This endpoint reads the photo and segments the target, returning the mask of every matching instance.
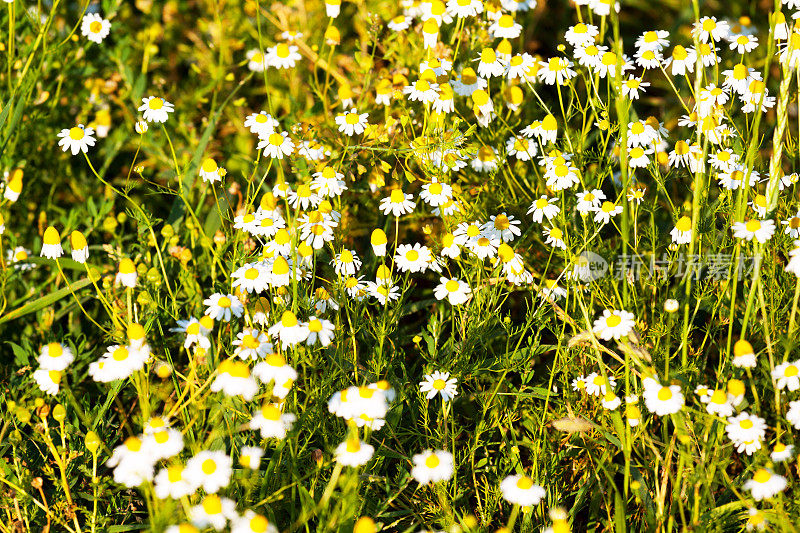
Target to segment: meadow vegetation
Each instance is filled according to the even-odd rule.
[[[800,287],[800,112],[800,0],[750,1],[676,0],[412,0],[388,1],[140,0],[6,1],[0,4],[0,439],[0,532],[344,532],[797,531],[800,527],[800,344],[798,338]]]

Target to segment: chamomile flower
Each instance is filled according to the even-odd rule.
[[[223,451],[202,451],[187,461],[184,474],[189,482],[198,487],[200,487],[207,493],[215,493],[229,484],[232,471],[232,462],[230,457]]]
[[[280,405],[272,403],[264,403],[260,409],[254,412],[249,423],[250,430],[259,430],[262,438],[269,438],[284,439],[296,420],[296,415],[282,412]]]
[[[776,381],[776,387],[780,390],[787,389],[790,391],[795,391],[800,389],[800,360],[795,361],[787,361],[780,364],[771,371],[772,379]]]
[[[485,79],[476,75],[475,70],[470,67],[465,67],[454,81],[450,82],[455,93],[461,96],[469,97],[477,90],[485,90],[489,82]]]
[[[154,478],[154,489],[157,498],[161,499],[172,498],[177,500],[185,496],[189,496],[196,491],[196,488],[185,479],[184,474],[184,467],[178,463],[167,468],[162,468]]]
[[[302,57],[298,51],[297,46],[284,43],[280,43],[272,47],[268,48],[264,58],[265,65],[280,69],[286,69],[293,68]]]
[[[800,235],[800,210],[798,213],[786,220],[782,220],[781,223],[784,227],[784,234],[788,235],[791,239],[797,239]]]
[[[530,206],[526,214],[532,215],[532,220],[537,223],[541,223],[545,217],[549,221],[553,219],[560,211],[560,207],[557,205],[559,201],[559,197],[549,197],[546,195],[541,195],[539,199],[535,200]]]
[[[681,45],[676,45],[673,49],[671,56],[667,59],[665,68],[671,67],[669,71],[673,76],[683,76],[694,71],[694,67],[696,62],[696,56],[695,51],[691,48],[687,49]]]
[[[316,172],[312,175],[313,179],[311,186],[320,196],[333,198],[341,195],[348,188],[344,180],[344,175],[331,167],[325,165],[320,171]]]
[[[733,366],[740,368],[756,368],[756,355],[751,343],[743,339],[738,339],[734,345],[732,362]]]
[[[432,399],[439,393],[444,401],[449,401],[457,395],[457,378],[450,378],[450,374],[446,372],[435,371],[430,374],[426,374],[423,381],[419,383],[420,391],[425,394],[428,400]]]
[[[368,123],[368,113],[359,114],[357,110],[354,108],[347,112],[336,116],[335,121],[338,127],[338,130],[348,136],[359,135],[363,133]]]
[[[396,189],[393,189],[388,197],[384,198],[380,201],[379,208],[384,215],[389,215],[390,212],[395,218],[411,212],[416,205],[413,201],[413,195],[409,194],[405,194],[400,188]]]
[[[633,329],[635,325],[633,313],[628,312],[624,310],[613,310],[607,309],[603,311],[603,315],[594,322],[593,331],[603,340],[619,339],[628,335]]]
[[[693,25],[693,34],[696,35],[701,42],[706,43],[710,41],[719,41],[728,37],[730,33],[730,27],[727,21],[723,20],[719,20],[715,17],[710,17],[706,16],[701,18]]]
[[[294,144],[289,137],[287,132],[278,132],[276,131],[261,139],[257,146],[257,149],[262,150],[265,156],[278,159],[282,159],[292,154],[294,150]]]
[[[314,316],[311,316],[306,324],[309,333],[306,342],[307,345],[312,346],[318,342],[321,346],[326,347],[330,345],[335,337],[334,333],[335,327],[333,323],[326,319],[321,319]]]
[[[153,479],[155,460],[146,441],[136,436],[131,436],[113,450],[112,456],[106,462],[106,466],[114,468],[114,481],[129,488],[136,487],[145,482]]]
[[[409,28],[413,20],[413,19],[404,15],[398,15],[390,20],[387,24],[388,28],[396,32],[400,32],[405,30]]]
[[[205,158],[202,163],[199,170],[199,174],[204,182],[214,183],[221,180],[221,178],[224,174],[225,170],[219,167],[215,160],[211,158]]]
[[[786,414],[786,419],[792,424],[794,428],[800,430],[800,400],[796,401],[789,402],[789,408]]]
[[[564,37],[567,42],[574,47],[584,46],[589,45],[594,43],[596,38],[599,34],[599,30],[598,27],[590,24],[578,23],[567,30]]]
[[[213,493],[206,495],[200,503],[189,510],[189,517],[191,521],[196,527],[203,528],[211,527],[217,531],[223,530],[229,521],[238,518],[236,511],[236,505],[234,501],[228,498],[221,497]]]
[[[74,355],[71,349],[67,346],[60,343],[54,342],[44,345],[42,348],[38,360],[40,367],[45,370],[50,370],[61,371],[66,369],[74,360]]]
[[[58,134],[59,139],[58,144],[64,152],[71,151],[72,155],[76,155],[80,152],[87,153],[89,147],[95,146],[94,130],[90,127],[85,127],[81,124],[74,127],[62,129]],[[10,187],[6,186],[6,194]]]
[[[419,454],[414,455],[412,459],[414,464],[410,475],[419,483],[423,485],[430,483],[436,483],[450,479],[453,475],[454,471],[454,461],[453,456],[450,452],[439,450],[427,450]]]
[[[627,80],[622,83],[622,90],[624,95],[631,100],[635,100],[639,99],[641,93],[644,93],[644,89],[650,86],[650,82],[644,82],[641,78],[630,75]]]
[[[232,519],[231,533],[278,533],[278,528],[264,516],[256,513],[251,510],[246,510],[243,516]]]
[[[132,288],[136,286],[138,278],[138,274],[135,266],[132,260],[128,258],[124,258],[120,261],[115,279],[115,284],[120,284],[128,288]]]
[[[421,78],[411,85],[404,87],[403,93],[407,95],[410,101],[418,101],[422,103],[431,103],[437,100],[439,94],[438,85],[429,81],[429,80]]]
[[[111,24],[109,20],[102,18],[98,13],[88,13],[83,18],[81,22],[81,34],[89,40],[98,44],[102,42],[110,33]]]
[[[500,484],[500,488],[503,498],[510,503],[524,507],[537,506],[546,495],[544,488],[536,484],[528,477],[524,475],[509,475]]]
[[[282,315],[279,321],[269,328],[269,334],[274,338],[278,338],[284,348],[297,344],[306,340],[310,334],[307,324],[299,321],[296,315],[290,310],[285,310]]]
[[[167,427],[144,436],[145,445],[149,447],[153,458],[157,460],[162,459],[167,459],[180,453],[184,447],[184,441],[181,432],[176,429]]]
[[[539,62],[541,68],[539,69],[538,74],[540,80],[547,85],[563,85],[569,80],[576,76],[576,72],[572,69],[573,63],[564,57],[553,57],[548,60]]]
[[[609,201],[604,201],[595,211],[594,222],[601,224],[605,224],[609,223],[611,219],[622,212],[624,208],[620,205],[617,205]]]
[[[764,438],[766,430],[766,424],[764,419],[755,415],[751,415],[745,412],[743,412],[738,415],[727,419],[726,432],[729,438],[740,453],[744,452],[751,456],[756,451],[761,448],[761,441]]]
[[[49,370],[41,368],[33,372],[33,378],[41,391],[49,395],[54,396],[59,392],[59,386],[62,376],[61,371],[55,370]]]
[[[81,264],[85,263],[89,255],[89,251],[88,244],[83,234],[79,231],[75,230],[70,235],[71,256],[73,260]]]
[[[720,417],[730,417],[733,413],[734,409],[728,398],[726,391],[718,389],[711,394],[710,394],[706,403],[706,410],[709,414],[716,415]]]
[[[243,446],[240,453],[238,462],[240,466],[253,470],[258,470],[264,453],[264,449],[256,446]]]
[[[271,134],[279,127],[279,122],[264,110],[247,116],[243,125],[256,135],[261,139],[267,138]]]
[[[249,402],[258,391],[258,385],[255,379],[251,375],[250,370],[246,363],[230,360],[225,360],[219,366],[217,370],[217,375],[209,389],[214,392],[223,392],[227,397],[240,396]]]
[[[236,296],[232,294],[215,293],[202,302],[206,307],[205,314],[215,320],[229,322],[232,317],[237,318],[241,316],[244,310],[244,306]]]
[[[606,197],[602,190],[596,189],[590,191],[583,191],[576,194],[577,199],[576,210],[582,215],[586,215],[591,212],[597,211],[601,206]]]
[[[335,455],[336,461],[344,466],[358,467],[367,463],[372,457],[374,453],[374,448],[370,445],[356,438],[350,438],[338,445],[335,451]]]
[[[669,38],[669,32],[665,30],[651,30],[645,32],[638,37],[635,43],[636,48],[639,50],[652,50],[657,51],[669,46],[668,36]]]
[[[780,463],[791,459],[794,453],[794,445],[786,445],[778,441],[773,447],[770,455],[770,459],[774,462]]]
[[[485,48],[481,51],[481,55],[476,59],[478,62],[477,73],[484,78],[488,79],[492,77],[498,77],[503,75],[505,70],[505,63],[492,48]]]
[[[730,41],[729,46],[730,50],[736,50],[737,53],[744,54],[753,51],[758,45],[758,38],[752,35],[738,35]]]
[[[689,244],[692,239],[692,221],[690,217],[686,216],[682,216],[676,223],[675,227],[671,230],[670,234],[672,238],[673,243],[678,244]]]
[[[679,385],[663,385],[654,379],[649,377],[644,379],[642,383],[644,388],[643,396],[645,404],[650,411],[659,416],[665,416],[676,413],[681,410],[684,405],[685,400]]]
[[[514,18],[511,15],[505,14],[501,16],[489,26],[488,31],[492,34],[493,38],[502,38],[515,39],[522,33],[522,25],[515,22]]]
[[[440,277],[440,283],[434,288],[434,296],[439,300],[447,299],[452,305],[459,305],[466,302],[470,298],[471,290],[467,283],[456,278],[452,278]]]
[[[772,219],[764,220],[752,219],[745,222],[735,222],[731,227],[734,233],[734,237],[750,241],[754,239],[762,244],[770,240],[774,233],[775,229],[775,223]]]
[[[232,342],[235,347],[234,354],[244,360],[251,359],[256,360],[261,359],[273,352],[273,345],[269,341],[265,333],[254,328],[244,328],[243,331],[237,334],[237,338]]]
[[[486,235],[493,236],[503,242],[511,242],[521,235],[520,222],[512,215],[508,215],[504,212],[499,214],[490,216],[490,220],[483,225],[482,230]]]
[[[424,202],[433,207],[438,207],[449,201],[452,196],[452,188],[449,184],[440,182],[435,177],[431,182],[423,185],[420,192],[420,197]]]
[[[593,372],[584,377],[584,384],[585,390],[589,395],[601,397],[605,396],[608,392],[613,390],[616,386],[616,380],[613,375],[609,375],[603,376],[601,373]]]
[[[743,484],[743,489],[750,491],[754,500],[759,501],[772,498],[778,494],[784,491],[787,485],[787,479],[765,468],[760,468],[755,472],[754,477]]]
[[[174,105],[160,97],[150,96],[142,99],[142,104],[137,110],[143,113],[143,119],[148,122],[162,123],[166,122],[169,116],[174,110]]]
[[[785,268],[785,271],[793,273],[800,278],[800,240],[795,240],[793,249],[789,251],[789,260]]]
[[[545,244],[553,246],[555,248],[566,250],[567,246],[563,239],[564,239],[563,231],[556,227],[545,227],[542,231],[544,236],[546,237]]]
[[[404,244],[397,247],[395,259],[398,269],[402,272],[424,272],[428,267],[432,259],[431,251],[425,246],[416,243],[414,245]]]

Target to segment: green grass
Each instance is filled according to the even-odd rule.
[[[0,189],[0,320],[0,531],[160,531],[190,521],[191,509],[208,497],[201,487],[180,498],[157,498],[152,481],[126,488],[105,463],[129,437],[141,435],[150,417],[166,415],[185,440],[181,454],[155,462],[154,474],[206,450],[222,450],[233,459],[233,473],[218,495],[233,500],[239,516],[252,509],[282,531],[542,531],[743,531],[763,516],[771,532],[798,530],[798,457],[781,462],[771,456],[776,444],[798,445],[789,406],[800,394],[779,386],[770,374],[782,363],[797,360],[798,277],[785,269],[795,244],[782,225],[798,213],[796,185],[777,186],[798,167],[797,70],[781,64],[771,2],[622,2],[621,13],[602,17],[559,0],[515,15],[523,33],[508,41],[514,54],[572,58],[577,75],[561,87],[502,76],[489,79],[488,92],[497,115],[487,126],[478,123],[471,98],[456,94],[454,111],[444,115],[402,93],[419,79],[421,61],[455,57],[449,83],[487,47],[496,48],[485,14],[442,25],[435,49],[424,49],[419,18],[401,33],[386,26],[403,8],[395,2],[344,3],[338,18],[326,18],[324,2],[115,1],[0,4],[0,170],[7,173]],[[214,323],[207,348],[184,348],[185,334],[172,332],[178,321],[205,315],[210,295],[232,293],[233,272],[268,255],[267,241],[235,228],[235,218],[269,205],[274,185],[309,185],[320,163],[342,174],[347,189],[328,204],[341,216],[329,242],[308,257],[303,278],[244,296],[244,316]],[[698,46],[691,25],[702,16],[750,20],[760,46],[742,55],[719,42],[719,64],[673,76],[670,66],[603,77],[576,62],[563,34],[580,20],[598,27],[597,43],[633,59],[636,39],[646,30],[667,29],[669,45]],[[325,318],[336,327],[332,345],[274,347],[298,373],[284,401],[263,383],[251,400],[211,390],[226,360],[237,360],[234,342],[246,327],[268,330],[288,309],[300,319]],[[696,94],[739,62],[760,72],[774,101],[765,113],[746,113],[735,93],[718,113],[733,134],[721,141],[680,119],[694,107]],[[486,221],[503,212],[519,221],[520,234],[499,251],[519,254],[527,276],[515,283],[508,269],[463,248],[456,259],[440,254],[459,224]],[[397,391],[380,430],[360,429],[328,411],[336,391],[386,380]],[[700,386],[744,395],[731,416],[744,412],[764,419],[765,432],[753,454],[738,451],[726,432],[729,417],[711,414],[695,389]],[[153,357],[129,376],[106,383],[93,379],[89,369],[111,346],[129,344],[130,324],[141,324]],[[721,171],[706,163],[692,169],[667,162],[678,141],[695,142],[702,160],[727,147],[759,181],[731,191],[719,185]],[[399,298],[384,305],[366,292],[355,297],[332,265],[344,248],[357,253],[364,282],[373,282],[381,265],[388,267]],[[293,154],[280,160],[265,155],[244,123],[246,116],[265,110],[296,145]],[[669,131],[644,168],[629,167],[628,123],[652,117]],[[528,161],[507,154],[507,140],[551,113],[559,134]],[[34,380],[42,347],[57,341],[75,354],[52,396]],[[247,51],[262,53],[281,42],[284,30],[300,31],[294,68],[250,71]],[[450,480],[422,485],[412,477],[413,456],[429,449],[449,451],[455,459]],[[264,438],[246,426],[263,404],[274,401],[297,419],[285,439]],[[440,261],[441,272],[405,273],[392,258],[399,244],[425,244]],[[643,382],[679,385],[686,405],[663,417],[646,405]],[[522,507],[505,498],[499,484],[516,473],[527,476],[547,493],[536,506]],[[622,210],[605,225],[578,213],[576,193],[598,189]],[[108,130],[86,154],[60,151],[58,133],[79,124]],[[316,212],[276,198],[290,232],[288,261],[301,262],[303,217]],[[631,312],[636,326],[618,339],[603,340],[592,328],[605,309]],[[419,194],[433,179],[451,185],[460,209],[437,217]],[[580,182],[559,191],[539,157],[556,150],[568,155]],[[142,99],[153,95],[175,104],[166,122],[136,133]],[[375,448],[371,460],[361,468],[337,465],[335,448],[356,436]],[[457,394],[451,402],[426,398],[419,383],[436,370],[457,378]],[[759,502],[744,485],[764,467],[786,479],[786,489]],[[590,373],[616,380],[614,409],[572,383]],[[734,237],[733,223],[758,218],[775,220],[775,234],[764,243]],[[434,297],[440,276],[459,278],[471,287],[471,297],[459,306]],[[112,21],[110,34],[99,45],[88,41],[79,27],[87,8]],[[368,115],[367,132],[349,138],[338,131],[334,117],[352,108]],[[585,251],[600,255],[611,269],[592,281],[570,275]],[[417,205],[401,217],[382,214],[378,203],[400,187]],[[533,222],[527,209],[543,194],[557,199],[560,212],[549,221]],[[47,227],[57,229],[66,254],[57,260],[39,257]],[[469,165],[483,146],[497,150],[498,169],[482,174]],[[732,364],[737,340],[751,342],[757,363],[750,369]],[[90,247],[86,265],[70,258],[70,233],[80,230]],[[114,283],[120,262],[131,259],[139,277],[133,289]],[[651,84],[636,101],[621,95],[628,73]],[[447,149],[467,166],[444,172],[430,154]],[[238,464],[245,445],[265,449],[258,470]],[[216,184],[205,183],[199,173],[208,158],[227,171]],[[669,234],[683,216],[690,222],[690,242],[676,245]],[[325,150],[319,163],[297,153],[302,141],[317,141]],[[376,228],[388,237],[386,257],[375,255],[369,239]],[[550,227],[561,229],[565,250],[545,242]],[[315,310],[322,287],[339,308]],[[524,97],[516,110],[504,105],[511,86]],[[376,104],[376,93],[392,84],[390,105]],[[760,218],[750,205],[761,195],[768,213]],[[554,280],[567,296],[545,296]],[[19,199],[8,198],[20,175],[23,185]],[[619,269],[641,260],[639,276]],[[264,327],[254,324],[258,311],[269,314]],[[628,197],[644,190],[641,203]]]

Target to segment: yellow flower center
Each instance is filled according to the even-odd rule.
[[[767,470],[762,468],[757,471],[754,476],[753,480],[761,484],[768,482],[771,478],[771,474]]]
[[[268,520],[263,516],[257,515],[251,519],[249,523],[249,526],[252,531],[258,533],[263,533],[267,531],[269,524]]]
[[[432,454],[426,458],[425,463],[426,467],[430,468],[431,469],[438,467],[441,461],[440,460],[437,455],[433,454]]]
[[[683,216],[678,220],[676,224],[676,228],[681,232],[687,232],[691,230],[692,220],[687,216]]]
[[[212,494],[207,496],[203,501],[202,505],[205,513],[209,515],[213,515],[220,514],[222,510],[221,499],[217,496]]]
[[[290,51],[288,45],[284,43],[281,43],[277,45],[276,50],[276,54],[281,58],[285,58],[289,57]]]
[[[221,296],[218,300],[217,305],[222,308],[230,308],[232,304],[231,300],[229,297],[225,296]]]
[[[62,346],[58,343],[48,343],[48,356],[51,357],[56,358],[61,356],[63,352]]]
[[[521,476],[523,477],[519,478],[516,484],[517,488],[521,489],[522,490],[528,490],[532,488],[533,484],[533,480],[526,476]]]
[[[444,389],[446,386],[446,382],[442,379],[435,379],[433,383],[433,388],[440,391]]]
[[[261,408],[262,416],[266,419],[272,421],[278,421],[281,416],[281,411],[275,406],[271,404],[266,404]]]
[[[169,482],[174,483],[178,482],[178,481],[182,480],[183,467],[176,465],[168,468],[168,478]]]
[[[657,396],[660,401],[667,401],[673,398],[673,393],[670,387],[662,387],[659,391]]]
[[[257,349],[261,344],[254,336],[250,334],[246,334],[242,340],[242,346],[247,349]]]
[[[156,98],[151,98],[151,99],[148,104],[148,107],[152,110],[158,110],[162,108],[164,104],[164,101],[160,98],[154,97]]]
[[[217,469],[217,464],[213,459],[209,458],[204,461],[201,466],[202,471],[207,475],[213,474]]]
[[[127,359],[129,355],[129,351],[124,347],[117,347],[112,354],[112,358],[117,361],[123,361]]]
[[[84,129],[76,126],[76,127],[71,128],[69,131],[69,137],[74,140],[79,140],[83,139],[85,134]]]
[[[218,169],[218,165],[217,164],[213,159],[209,158],[208,158],[203,161],[202,166],[202,170],[205,172],[209,173],[214,172]]]
[[[746,230],[751,233],[753,233],[757,231],[761,228],[761,224],[760,221],[756,220],[751,220],[746,223]]]
[[[282,326],[286,328],[290,328],[298,326],[298,321],[296,316],[291,310],[286,310],[282,315],[281,322]]]

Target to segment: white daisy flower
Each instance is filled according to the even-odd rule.
[[[449,401],[457,395],[457,378],[450,378],[450,374],[446,372],[436,371],[424,376],[424,381],[420,382],[420,391],[426,394],[428,400],[432,399],[439,393],[442,397],[443,401]]]
[[[450,452],[439,450],[427,450],[419,454],[414,455],[412,459],[415,466],[411,469],[411,476],[418,482],[423,485],[430,483],[436,483],[450,479],[453,475],[454,471],[454,461],[453,456]]]
[[[148,122],[162,123],[166,122],[169,116],[174,110],[174,105],[160,97],[150,96],[142,99],[142,104],[137,110],[143,113],[143,119]]]
[[[110,34],[111,23],[96,13],[89,13],[84,16],[81,22],[81,33],[91,41],[99,44]]]
[[[62,129],[58,135],[59,139],[58,144],[64,152],[71,151],[72,155],[76,155],[80,152],[87,153],[89,147],[94,146],[96,141],[94,137],[94,130],[90,127],[84,127],[81,123],[80,125],[70,128]]]

